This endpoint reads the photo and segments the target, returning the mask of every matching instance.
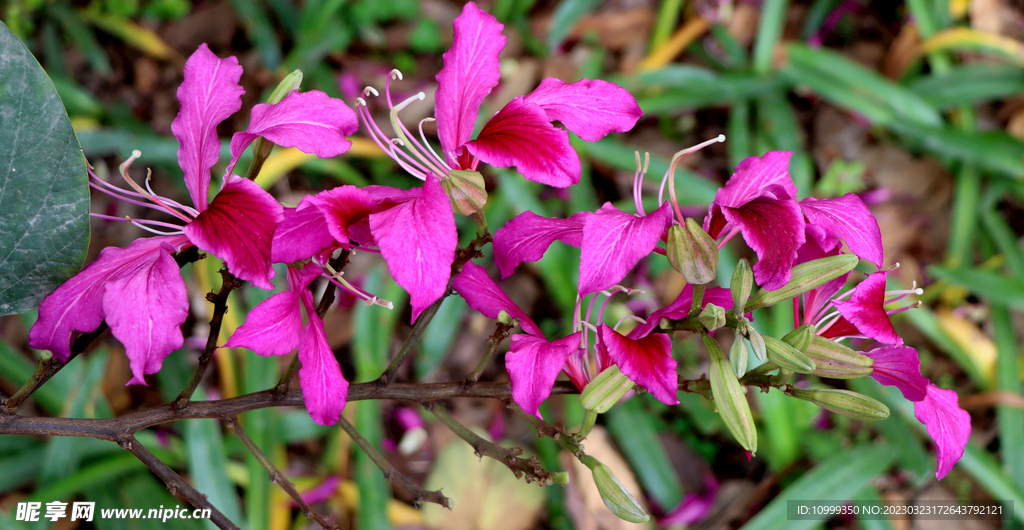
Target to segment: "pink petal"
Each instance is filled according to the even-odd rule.
[[[132,265],[107,282],[103,296],[103,310],[113,335],[124,345],[133,375],[127,384],[146,384],[144,376],[159,371],[166,356],[183,345],[184,341],[180,328],[187,318],[189,305],[186,289],[177,264],[167,248],[154,246],[148,255],[139,255]]]
[[[381,211],[389,208],[393,206],[416,198],[421,195],[422,188],[413,188],[406,190],[389,186],[372,185],[362,188],[378,206],[374,211]]]
[[[927,387],[931,382],[921,374],[920,363],[917,351],[909,346],[900,345],[880,347],[863,353],[874,360],[871,377],[883,385],[896,386],[907,400],[917,402],[925,399]]]
[[[283,218],[274,233],[272,242],[271,263],[290,263],[308,259],[330,249],[337,243],[329,230],[324,214],[316,206],[311,196],[307,196],[302,199],[297,208],[284,208],[283,213]]]
[[[601,343],[622,373],[639,386],[644,387],[661,402],[671,405],[678,404],[677,393],[678,383],[677,362],[671,355],[671,340],[667,334],[655,334],[636,340],[625,337],[605,324],[601,324],[599,328]]]
[[[454,20],[453,46],[443,55],[443,66],[436,77],[438,88],[435,97],[438,134],[444,155],[452,167],[458,169],[470,169],[456,163],[463,145],[470,139],[475,127],[481,103],[500,80],[499,55],[507,40],[502,34],[503,26],[494,17],[477,7],[475,3],[470,2],[464,5],[462,13]]]
[[[178,152],[179,164],[184,173],[184,179],[195,207],[201,212],[207,207],[211,168],[218,160],[221,149],[216,130],[218,124],[239,110],[242,104],[241,97],[246,91],[238,84],[243,70],[236,58],[220,59],[203,43],[187,61],[184,68],[184,80],[176,92],[181,108],[170,128],[180,144]]]
[[[579,294],[583,296],[613,286],[623,279],[641,259],[650,254],[672,222],[671,208],[667,202],[657,210],[646,216],[638,216],[620,211],[608,202],[586,220],[581,247]]]
[[[319,193],[313,198],[313,202],[322,213],[327,222],[327,226],[332,236],[345,247],[349,246],[350,237],[348,231],[349,226],[368,216],[375,206],[375,202],[367,192],[355,186],[345,185]]]
[[[298,347],[303,334],[302,317],[300,307],[300,292],[288,290],[275,294],[254,307],[249,313],[244,324],[238,328],[224,346],[228,348],[245,347],[260,355],[284,355],[293,351]]]
[[[107,282],[116,279],[126,271],[130,271],[142,263],[152,261],[155,254],[173,252],[188,241],[182,236],[139,238],[126,248],[109,247],[102,250],[96,260],[45,298],[38,311],[38,318],[29,333],[29,343],[32,348],[51,351],[60,361],[67,362],[70,356],[70,345],[71,335],[74,331],[91,332],[98,328],[105,318],[103,298]]]
[[[791,199],[797,197],[798,191],[789,173],[789,164],[792,153],[787,151],[771,151],[760,157],[750,157],[741,162],[726,184],[716,194],[714,204],[736,208],[762,195],[769,186],[780,186],[784,192],[775,196],[779,199]]]
[[[540,217],[529,210],[511,219],[496,231],[493,238],[494,258],[503,278],[512,274],[517,266],[524,261],[536,261],[542,258],[548,247],[556,240],[577,247],[582,244],[584,223],[592,212],[580,212],[566,219]]]
[[[555,78],[545,78],[536,89],[525,97],[525,101],[539,105],[547,116],[549,121],[557,121],[586,141],[597,141],[612,132],[625,132],[631,130],[643,113],[635,99],[627,90],[613,83],[600,80],[589,80],[585,78],[570,84]]]
[[[358,131],[358,121],[354,111],[343,102],[317,90],[301,93],[295,90],[276,104],[258,104],[253,107],[248,130],[233,134],[230,146],[232,160],[226,172],[230,174],[242,152],[258,137],[262,136],[277,145],[297,148],[302,152],[324,158],[336,156],[345,152],[351,147],[351,141],[345,138]]]
[[[538,105],[526,102],[522,97],[517,97],[510,102],[485,125],[476,139],[465,144],[470,153],[492,166],[502,168],[514,166],[527,179],[557,187],[566,187],[580,182],[581,168],[578,154],[570,145],[567,131],[552,126],[544,112]]]
[[[525,412],[540,417],[539,406],[550,394],[554,383],[568,356],[580,347],[581,332],[576,332],[570,336],[551,342],[541,337],[522,334],[512,335],[510,349],[506,356],[505,363],[511,382],[513,399]]]
[[[420,196],[381,212],[370,215],[370,226],[374,237],[380,246],[381,252],[395,281],[409,292],[413,311],[412,320],[416,320],[421,312],[442,296],[447,287],[457,244],[457,233],[451,204],[440,183],[440,179],[433,175],[428,175]]]
[[[236,177],[231,178],[215,197],[207,209],[185,227],[184,232],[197,247],[223,259],[232,273],[242,280],[252,281],[258,287],[269,290],[274,289],[271,281],[274,276],[274,271],[271,265],[271,247],[275,230],[283,218],[283,208],[272,196],[251,180]]]
[[[343,375],[339,364],[327,340],[322,319],[313,311],[308,311],[309,319],[303,339],[299,346],[298,357],[301,364],[299,374],[304,403],[312,419],[319,425],[334,425],[338,420],[347,402],[348,383]],[[313,306],[310,298],[307,305],[307,310]],[[310,296],[307,291],[303,296]]]
[[[844,287],[849,276],[847,273],[802,295],[804,323],[815,323],[814,319],[818,316],[821,311]],[[795,265],[826,257],[835,256],[841,254],[839,246],[827,252],[822,249],[813,237],[809,237],[798,251]]]
[[[847,244],[851,252],[861,258],[866,259],[881,268],[884,258],[880,230],[877,221],[860,198],[851,193],[838,198],[822,200],[807,198],[800,202],[802,209],[808,220],[808,231],[812,234],[823,249],[827,249],[837,244],[839,239]],[[812,226],[818,230],[811,231]]]
[[[940,480],[945,477],[962,456],[969,439],[971,431],[971,416],[958,405],[958,396],[955,391],[942,389],[931,383],[927,388],[927,394],[924,400],[915,403],[915,417],[924,424],[929,435],[935,443],[937,454],[937,463],[936,478]]]
[[[452,284],[453,289],[465,299],[470,307],[490,318],[497,319],[500,311],[504,310],[512,317],[518,319],[524,331],[538,337],[545,337],[540,329],[496,284],[488,275],[485,268],[472,262],[467,262],[463,267],[462,271],[454,277]]]
[[[646,323],[640,323],[629,332],[628,337],[635,340],[646,336],[658,326],[662,317],[673,319],[683,319],[689,314],[693,293],[693,284],[687,284],[674,301],[668,305],[653,312],[645,319]],[[702,301],[701,309],[712,303],[726,310],[732,309],[734,305],[730,289],[715,287],[707,287]],[[747,313],[747,318],[752,319],[751,314]]]
[[[884,301],[887,272],[870,273],[855,289],[849,300],[835,300],[833,303],[842,316],[852,323],[862,335],[886,344],[902,345],[903,341],[896,333],[883,306]]]
[[[744,239],[757,255],[759,260],[753,267],[754,277],[758,284],[769,290],[779,289],[790,280],[792,268],[796,259],[798,249],[805,243],[804,219],[797,202],[793,200],[775,200],[767,198],[757,198],[737,208],[722,207],[722,213],[727,220],[740,228]]]

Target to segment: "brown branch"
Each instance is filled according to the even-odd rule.
[[[515,324],[506,324],[498,321],[494,333],[489,337],[487,341],[489,345],[473,373],[467,379],[467,384],[473,384],[477,383],[480,377],[489,364],[491,359],[502,342],[509,337],[511,331],[515,328]]]
[[[202,379],[211,361],[216,350],[224,315],[227,310],[227,300],[231,291],[241,287],[241,282],[224,267],[219,271],[222,277],[222,285],[218,293],[207,293],[207,300],[214,304],[214,310],[210,322],[210,328],[206,346],[200,357],[198,365],[188,385],[175,400],[175,407],[180,410],[186,407]]]

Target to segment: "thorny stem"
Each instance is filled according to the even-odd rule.
[[[467,383],[472,384],[476,383],[489,364],[491,359],[503,341],[508,338],[512,330],[516,326],[513,324],[506,324],[499,322],[493,334],[489,337],[487,341],[489,345],[473,373],[467,379]]]
[[[403,488],[414,495],[413,505],[419,507],[424,501],[434,503],[452,510],[452,500],[443,495],[440,490],[434,491],[425,489],[419,486],[411,479],[398,471],[378,450],[365,438],[357,430],[345,417],[341,416],[338,423],[349,436],[382,472],[389,482],[397,482],[399,486]]]
[[[199,363],[188,385],[175,400],[175,406],[179,411],[187,406],[192,395],[200,383],[211,361],[216,350],[224,315],[227,310],[227,300],[231,291],[241,287],[241,282],[224,267],[219,271],[222,277],[222,285],[219,291],[215,294],[211,292],[207,294],[207,300],[214,304],[214,310],[210,322],[210,328],[206,346],[200,358]]]
[[[297,503],[306,518],[318,524],[326,530],[338,530],[338,525],[330,522],[327,517],[313,510],[305,501],[294,485],[270,460],[241,427],[237,417],[232,417],[225,422],[232,430],[247,449],[267,472],[271,481],[277,484],[289,494]]]

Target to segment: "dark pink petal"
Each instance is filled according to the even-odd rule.
[[[661,402],[671,405],[678,404],[677,393],[678,381],[677,362],[671,355],[671,340],[667,334],[655,334],[636,340],[625,337],[605,324],[601,324],[599,328],[601,343],[606,349],[608,354],[623,374],[638,385],[645,388]]]
[[[106,320],[114,336],[124,345],[133,375],[128,384],[146,384],[144,376],[159,371],[166,356],[183,345],[184,341],[180,328],[187,318],[189,305],[185,285],[178,266],[171,254],[171,249],[161,247],[133,262],[133,266],[125,269],[107,282],[103,297],[103,308]]]
[[[551,342],[539,336],[522,334],[512,335],[510,349],[504,361],[511,381],[513,399],[525,412],[540,417],[539,406],[550,394],[556,378],[564,365],[569,354],[576,351],[580,347],[581,331],[567,337]]]
[[[242,104],[241,97],[246,91],[238,84],[243,70],[236,58],[220,59],[203,43],[187,61],[184,68],[184,80],[176,92],[181,108],[170,128],[180,144],[178,152],[179,164],[183,171],[185,183],[196,208],[201,212],[207,207],[211,168],[218,160],[221,149],[216,130],[218,124],[239,110]]]
[[[880,269],[884,260],[880,229],[876,220],[862,200],[856,195],[851,193],[834,199],[818,200],[811,198],[804,199],[800,204],[808,221],[808,231],[823,249],[829,249],[837,244],[839,240],[846,243],[852,253],[875,264]],[[811,227],[816,227],[812,232]]]
[[[613,83],[600,80],[589,80],[585,78],[573,83],[567,83],[555,78],[545,78],[536,89],[525,97],[526,101],[541,106],[550,121],[557,121],[584,140],[597,141],[612,132],[629,132],[643,114],[634,97],[625,89]]]
[[[927,389],[925,400],[915,403],[915,417],[924,424],[929,435],[935,443],[937,454],[937,465],[936,478],[940,480],[945,477],[962,456],[969,439],[971,431],[971,416],[958,405],[958,396],[955,391],[940,388],[931,383]]]
[[[646,319],[646,323],[640,323],[629,332],[628,337],[635,340],[646,336],[653,330],[658,327],[661,318],[682,319],[689,315],[693,294],[693,284],[687,284],[674,301],[668,305],[653,312]],[[709,304],[714,304],[726,310],[732,309],[734,305],[730,289],[715,287],[707,287],[702,299],[701,310]],[[751,318],[750,313],[746,317]]]
[[[503,26],[494,17],[477,7],[475,3],[470,2],[464,5],[462,13],[454,20],[453,46],[443,55],[443,67],[437,75],[438,88],[435,95],[438,135],[444,155],[452,167],[458,169],[470,169],[457,167],[456,161],[461,147],[470,139],[475,127],[482,101],[500,81],[499,55],[507,40],[502,34]]]
[[[251,180],[236,177],[230,179],[216,196],[205,211],[185,227],[184,232],[197,247],[223,259],[232,273],[240,279],[250,281],[260,288],[271,290],[274,271],[271,265],[271,248],[276,228],[283,218],[283,208],[272,196]]]
[[[856,327],[860,334],[886,344],[902,345],[903,341],[896,333],[883,306],[885,299],[885,289],[887,272],[880,272],[871,274],[855,288],[849,300],[835,300],[833,303],[842,316]]]
[[[453,289],[465,299],[470,307],[490,318],[497,319],[500,311],[504,310],[512,317],[518,319],[524,331],[533,335],[544,338],[544,335],[540,329],[496,284],[488,275],[485,268],[472,262],[467,262],[463,267],[462,271],[454,277],[452,284]]]
[[[750,157],[741,162],[726,184],[716,194],[714,204],[729,207],[736,208],[762,195],[769,186],[779,186],[783,192],[774,194],[776,199],[791,199],[797,197],[798,191],[789,173],[789,164],[792,153],[787,151],[771,151],[760,157]]]
[[[370,227],[394,280],[409,292],[412,306],[412,321],[416,320],[421,312],[442,296],[447,287],[457,244],[457,235],[453,212],[449,200],[436,176],[428,173],[421,195],[384,211],[370,215]]]
[[[544,112],[538,105],[525,102],[523,97],[517,97],[497,113],[484,127],[476,139],[465,144],[470,153],[492,166],[502,168],[514,166],[526,179],[557,187],[566,187],[580,182],[581,168],[578,154],[570,145],[567,131],[552,126]]]
[[[139,238],[126,248],[109,247],[102,250],[97,259],[46,297],[39,308],[38,317],[29,334],[29,343],[32,348],[51,351],[57,359],[65,362],[69,359],[71,334],[75,331],[92,332],[104,321],[103,297],[107,282],[137,267],[139,263],[152,262],[154,254],[173,252],[188,241],[182,236]]]
[[[667,202],[657,210],[646,216],[639,216],[620,211],[610,203],[606,203],[602,208],[586,219],[581,246],[579,293],[582,296],[611,287],[621,281],[640,260],[651,253],[673,220],[671,209]]]
[[[350,238],[348,231],[349,226],[356,223],[369,215],[375,206],[375,202],[367,192],[355,186],[345,185],[322,192],[315,196],[312,201],[323,214],[330,232],[335,239],[344,246],[348,247]]]
[[[249,313],[244,324],[239,327],[224,346],[228,348],[245,347],[260,355],[284,355],[296,350],[303,336],[302,316],[300,308],[300,292],[290,290],[278,293],[265,300],[253,308]]]
[[[556,240],[577,247],[582,244],[584,223],[592,212],[580,212],[566,219],[540,217],[531,211],[526,211],[512,219],[495,232],[493,240],[494,258],[503,278],[512,274],[517,266],[524,261],[536,261],[542,258],[548,247]]]
[[[419,197],[423,188],[413,188],[406,190],[389,186],[371,185],[362,188],[377,205],[374,211],[381,211],[389,208],[393,206]]]
[[[308,311],[309,319],[303,338],[299,346],[298,357],[301,364],[299,374],[304,403],[312,419],[319,425],[332,425],[337,422],[346,404],[349,384],[343,375],[339,364],[327,340],[323,322],[315,311]],[[313,306],[310,298],[307,305],[307,310]],[[303,296],[309,296],[307,291]]]
[[[336,156],[345,152],[351,147],[351,141],[345,138],[358,130],[358,120],[354,111],[341,100],[330,97],[321,91],[314,90],[302,93],[294,91],[276,104],[258,104],[253,107],[248,130],[233,134],[230,146],[232,160],[226,171],[230,174],[237,160],[252,141],[261,136],[277,145],[296,148],[305,153],[324,158]]]
[[[871,377],[883,385],[896,386],[907,400],[917,402],[925,399],[927,386],[931,383],[921,374],[920,363],[917,351],[909,346],[902,345],[881,347],[863,353],[874,360]]]
[[[284,208],[283,213],[283,219],[274,232],[272,243],[271,258],[271,263],[290,263],[307,259],[320,254],[335,245],[336,241],[329,230],[324,215],[312,200],[312,196],[307,196],[302,199],[297,208]]]
[[[791,279],[791,271],[797,256],[797,251],[805,243],[804,219],[797,202],[793,200],[776,200],[765,198],[757,198],[736,208],[722,207],[722,213],[727,220],[740,228],[745,241],[755,252],[760,260],[752,268],[756,282],[767,290],[775,290],[786,284]]]

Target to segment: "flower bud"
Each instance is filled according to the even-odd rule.
[[[507,325],[513,325],[516,320],[510,316],[508,312],[504,310],[500,310],[498,316],[497,320],[501,323]]]
[[[303,71],[296,69],[283,78],[268,98],[266,104],[275,104],[279,102],[294,91],[299,89],[303,78]]]
[[[815,369],[812,373],[821,377],[841,379],[852,379],[870,375],[872,371],[873,359],[853,350],[846,346],[831,340],[818,336],[813,336],[809,346],[805,353],[815,364]]]
[[[561,485],[569,485],[570,479],[568,472],[558,472],[551,475],[551,479],[553,483]]]
[[[734,335],[734,340],[730,349],[729,359],[734,372],[737,377],[742,377],[746,372],[749,360],[748,355],[747,341],[738,333]]]
[[[805,353],[814,335],[814,326],[810,324],[804,324],[787,334],[781,340],[785,342],[801,353]]]
[[[689,284],[700,285],[708,283],[715,279],[719,256],[718,248],[714,240],[691,218],[686,218],[684,226],[674,225],[670,227],[667,240],[667,256],[672,267],[678,271]]]
[[[441,184],[450,199],[453,210],[459,214],[469,216],[482,211],[488,197],[483,177],[479,172],[467,170],[452,170],[446,178],[442,179]]]
[[[730,288],[734,303],[734,312],[738,318],[745,314],[745,307],[750,296],[754,283],[753,273],[748,261],[744,258],[738,262],[733,274],[731,281]]]
[[[705,334],[702,338],[711,360],[709,370],[709,376],[713,399],[724,422],[729,430],[742,447],[752,453],[756,452],[757,446],[757,434],[752,415],[744,393],[744,389],[740,384],[736,375],[714,339]]]
[[[757,359],[763,363],[767,361],[767,352],[765,340],[760,333],[756,331],[756,329],[749,325],[746,325],[743,332],[750,342],[751,349]]]
[[[763,338],[766,346],[768,359],[773,362],[781,368],[799,373],[810,373],[814,371],[815,365],[812,360],[789,344],[772,336],[764,336]]]
[[[708,331],[712,331],[724,326],[726,322],[726,312],[722,307],[709,303],[705,307],[698,315],[698,321],[702,323]]]
[[[604,370],[588,383],[581,393],[579,400],[584,409],[600,413],[606,412],[630,390],[634,387],[635,383],[622,374],[618,367],[614,365]]]
[[[595,483],[604,503],[613,514],[620,518],[629,522],[640,523],[648,521],[650,517],[643,509],[636,500],[616,477],[608,466],[601,463],[589,455],[585,455],[579,460],[591,469]]]
[[[822,389],[808,390],[791,388],[786,392],[791,396],[814,403],[825,409],[835,413],[855,419],[866,420],[879,420],[886,419],[890,413],[889,409],[882,403],[872,398],[849,390],[831,389]]]
[[[771,306],[782,301],[793,298],[822,285],[851,271],[860,260],[857,256],[849,254],[841,254],[841,255],[822,258],[797,265],[792,270],[791,280],[779,289],[771,291],[761,288],[747,303],[745,310],[750,311],[763,307]]]

